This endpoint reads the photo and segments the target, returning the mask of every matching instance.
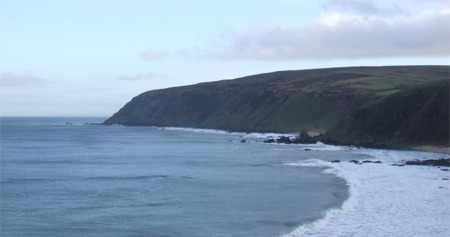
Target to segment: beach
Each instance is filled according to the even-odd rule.
[[[422,151],[438,153],[449,154],[450,156],[450,149],[449,147],[433,146],[419,146],[414,148],[417,149],[415,150]]]
[[[323,219],[303,226],[284,236],[430,236],[450,236],[450,184],[448,167],[414,166],[399,166],[393,165],[412,158],[431,158],[448,157],[448,155],[433,153],[401,151],[375,150],[366,149],[360,152],[370,156],[372,161],[379,160],[384,163],[378,164],[372,163],[356,164],[345,161],[333,163],[316,160],[312,160],[289,164],[301,166],[325,166],[329,167],[325,172],[333,173],[345,179],[348,183],[351,196],[340,209],[330,210]]]

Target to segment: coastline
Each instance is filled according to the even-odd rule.
[[[388,150],[411,151],[427,152],[434,153],[445,154],[450,155],[450,147],[441,146],[437,145],[407,146],[393,146],[378,144],[373,144],[343,143],[331,141],[322,136],[324,132],[313,130],[305,131],[308,136],[307,139],[312,139],[313,141],[322,143],[326,145],[344,147],[356,147],[359,149],[373,149]],[[301,133],[297,132],[262,132],[256,131],[250,132],[236,131],[232,131],[210,128],[181,127],[155,126],[147,126],[162,130],[173,130],[203,133],[228,134],[234,134],[239,135],[243,137],[256,138],[261,138],[266,139],[279,137],[278,138],[285,136],[293,140]],[[303,143],[286,143],[289,144],[297,144],[301,145],[310,144],[315,144],[313,143]],[[324,142],[319,138],[325,138]]]
[[[401,150],[394,150],[387,148],[368,148],[358,147],[354,149],[349,146],[327,145],[339,148],[347,147],[352,152],[366,155],[368,160],[382,162],[381,164],[371,163],[351,163],[347,161],[343,161],[336,163],[320,160],[304,160],[285,165],[300,166],[315,166],[328,167],[324,172],[333,174],[346,180],[350,195],[348,199],[344,201],[341,207],[328,210],[324,213],[324,217],[310,223],[300,226],[291,232],[281,236],[286,237],[315,236],[313,237],[340,236],[424,236],[439,237],[450,236],[450,225],[445,221],[450,219],[450,205],[448,201],[450,197],[450,173],[447,167],[443,168],[434,166],[400,165],[407,161],[416,160],[450,158],[447,147],[430,146],[405,148]],[[274,133],[270,134],[258,133],[233,133],[245,138],[266,138],[287,135]],[[214,132],[204,130],[200,132]],[[313,147],[316,144],[308,144]]]
[[[427,146],[418,146],[413,148],[413,150],[429,152],[436,153],[446,154],[450,155],[450,147],[446,147],[436,146],[429,145]]]
[[[447,222],[450,218],[450,183],[449,171],[438,167],[409,165],[402,167],[392,165],[413,158],[449,158],[449,155],[425,152],[366,149],[354,151],[370,156],[372,160],[382,160],[382,164],[368,163],[359,165],[345,161],[334,163],[317,160],[301,161],[292,165],[305,166],[323,166],[328,167],[325,172],[334,174],[338,177],[344,178],[348,184],[350,196],[343,204],[341,208],[329,210],[323,218],[308,224],[301,226],[283,237],[315,236],[415,236],[430,236],[439,237],[450,236],[450,227]]]
[[[343,147],[327,145],[327,149],[344,149],[350,152],[366,154],[364,159],[383,160],[383,164],[365,164],[357,165],[344,160],[338,163],[333,163],[321,160],[298,161],[298,165],[306,165],[328,167],[325,171],[347,180],[349,191],[351,195],[348,199],[343,201],[342,207],[326,211],[325,218],[298,228],[292,235],[285,236],[398,236],[445,236],[450,233],[449,227],[441,222],[450,218],[450,207],[443,205],[449,197],[449,173],[436,167],[414,166],[399,167],[392,165],[405,160],[450,157],[439,154],[413,151],[402,151],[348,147]],[[260,142],[261,138],[269,138],[266,136],[282,136],[287,134],[239,133],[232,133],[253,142]],[[225,131],[215,130],[207,131],[194,129],[188,132],[210,133],[230,133]],[[409,233],[417,228],[421,228],[422,222],[427,222],[425,226],[428,232]],[[325,144],[311,144],[307,146],[313,152],[321,151],[315,147]],[[389,210],[391,215],[384,213],[377,215],[373,213],[380,210]],[[293,150],[302,152],[303,146],[292,146]],[[418,213],[422,215],[422,211],[426,215],[420,220],[414,219]],[[390,230],[383,230],[390,227],[394,224],[398,229]],[[417,225],[405,224],[403,222],[411,221]],[[390,217],[399,219],[391,222]],[[436,229],[443,224],[445,228]],[[249,146],[242,144],[243,149]],[[442,197],[442,192],[447,193]],[[385,220],[379,220],[381,216]],[[357,216],[362,213],[363,217]],[[418,204],[422,205],[417,209]],[[368,230],[372,232],[362,232]]]

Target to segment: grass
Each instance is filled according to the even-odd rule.
[[[431,75],[421,75],[410,73],[395,73],[391,74],[368,74],[364,77],[357,78],[353,78],[346,80],[341,80],[334,83],[335,86],[340,87],[344,86],[349,88],[361,90],[365,91],[378,97],[385,97],[396,93],[404,89],[413,87],[422,84],[434,81],[440,80],[442,77]]]
[[[363,89],[371,91],[380,91],[391,90],[396,88],[394,84],[384,81],[377,81],[373,80],[375,81],[360,82],[362,83],[350,85],[351,88],[358,89]]]
[[[386,97],[394,94],[403,90],[399,89],[391,89],[393,90],[389,90],[378,92],[377,95],[381,97]]]

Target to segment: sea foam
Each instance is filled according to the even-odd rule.
[[[270,138],[277,138],[283,136],[294,138],[298,135],[297,134],[289,133],[258,133],[254,132],[252,133],[236,132],[232,132],[223,130],[215,129],[203,129],[199,128],[179,127],[154,127],[163,130],[183,131],[190,132],[200,133],[221,134],[231,134],[243,137],[244,138],[261,138],[265,139]]]
[[[449,172],[436,167],[414,166],[397,167],[391,165],[405,160],[418,158],[425,159],[448,158],[448,155],[420,152],[364,149],[354,152],[366,154],[374,159],[381,160],[382,164],[367,163],[362,165],[358,165],[348,162],[332,163],[319,160],[311,160],[287,163],[285,165],[296,166],[320,166],[329,167],[323,172],[332,173],[346,180],[349,187],[350,196],[343,204],[341,208],[329,210],[322,219],[301,226],[283,237],[310,236],[450,236],[450,189]]]

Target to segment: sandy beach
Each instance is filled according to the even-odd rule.
[[[414,150],[423,151],[436,153],[449,154],[450,154],[450,147],[446,147],[432,146],[419,146],[414,148],[416,149]]]

